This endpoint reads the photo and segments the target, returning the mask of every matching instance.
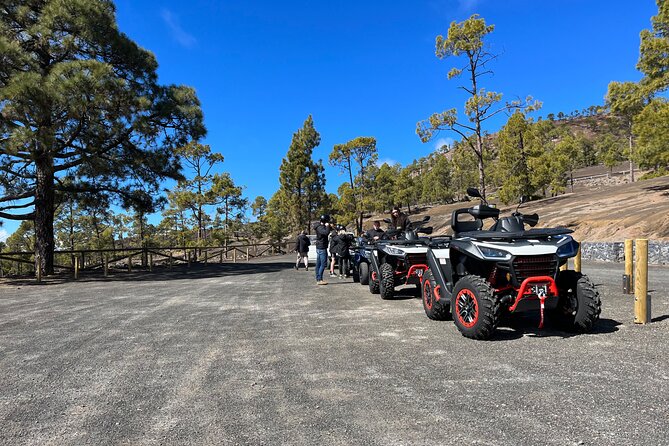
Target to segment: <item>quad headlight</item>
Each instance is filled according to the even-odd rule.
[[[577,254],[579,247],[579,243],[574,240],[569,236],[569,241],[560,246],[557,251],[557,256],[561,258],[568,258],[573,257]]]
[[[403,250],[396,248],[392,246],[386,246],[382,248],[386,253],[395,256],[402,256],[405,254]]]
[[[503,259],[510,258],[510,253],[502,250],[482,246],[478,246],[479,249],[482,255],[487,258],[498,259]]]

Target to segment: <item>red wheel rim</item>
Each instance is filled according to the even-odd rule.
[[[459,321],[464,327],[469,328],[473,327],[478,320],[479,314],[479,309],[478,302],[473,292],[468,289],[463,289],[457,294],[456,299],[455,312]]]
[[[423,284],[423,299],[425,306],[428,310],[431,310],[433,306],[433,295],[431,285],[429,280],[425,280]]]

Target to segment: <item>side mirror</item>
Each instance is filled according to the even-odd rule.
[[[385,219],[384,217],[383,222],[387,224],[391,224],[393,222],[390,219],[386,218]]]
[[[428,215],[426,215],[426,217],[425,215],[421,221],[424,223],[429,221],[431,217]]]
[[[481,195],[478,189],[476,188],[467,188],[466,192],[468,196],[475,197],[481,198]]]
[[[529,197],[525,195],[522,195],[520,198],[520,202],[521,204],[525,203],[529,201]]]
[[[531,227],[533,227],[537,225],[539,220],[539,215],[536,213],[528,215],[524,215],[522,216],[523,222],[527,224]]]

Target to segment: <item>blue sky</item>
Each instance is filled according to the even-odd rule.
[[[303,0],[269,1],[171,0],[158,2],[146,0],[116,0],[119,27],[142,46],[154,52],[159,62],[160,82],[193,85],[202,103],[208,134],[204,142],[226,157],[221,169],[230,172],[235,182],[246,187],[245,194],[251,201],[259,194],[269,199],[278,187],[278,168],[294,134],[310,113],[323,140],[313,156],[326,162],[333,145],[361,136],[376,136],[380,160],[405,164],[426,155],[456,135],[441,133],[439,142],[422,144],[415,134],[415,123],[435,112],[455,107],[460,109],[464,99],[456,81],[445,79],[450,68],[462,65],[456,59],[438,60],[433,53],[435,36],[446,33],[451,21],[462,21],[477,12],[496,28],[487,41],[499,58],[490,66],[496,73],[484,81],[485,89],[502,92],[507,99],[531,95],[544,103],[539,115],[576,110],[601,103],[610,80],[637,80],[641,77],[635,68],[638,56],[640,30],[650,27],[650,17],[658,12],[654,0],[521,0],[309,1]],[[334,193],[344,179],[335,168],[326,167],[327,190]],[[11,233],[17,225],[7,220],[0,230]],[[497,120],[486,130],[495,131],[503,123]]]

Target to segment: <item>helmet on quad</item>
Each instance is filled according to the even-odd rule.
[[[331,219],[330,215],[326,214],[324,214],[320,216],[320,222],[323,223],[328,223],[332,220]]]

